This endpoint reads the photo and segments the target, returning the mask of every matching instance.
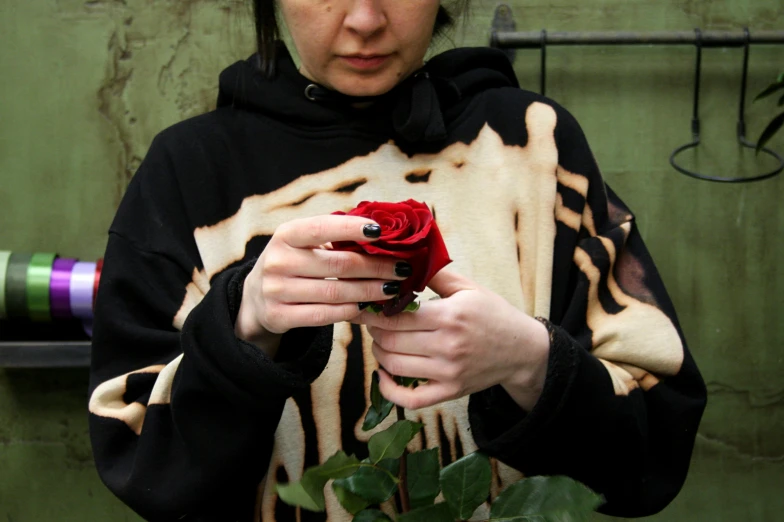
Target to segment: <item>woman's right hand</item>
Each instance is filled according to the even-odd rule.
[[[378,224],[366,218],[351,216],[328,215],[293,220],[278,227],[244,283],[242,302],[235,326],[236,337],[261,346],[273,357],[281,334],[296,327],[322,326],[352,319],[362,312],[357,304],[391,299],[399,292],[399,282],[411,274],[411,267],[407,263],[391,258],[329,249],[330,243],[337,241],[372,241],[380,235],[381,230]]]

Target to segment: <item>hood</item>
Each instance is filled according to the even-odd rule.
[[[437,142],[446,139],[445,112],[484,90],[500,87],[519,86],[511,64],[503,52],[489,48],[460,48],[447,51],[429,60],[423,67],[386,94],[376,97],[360,98],[343,95],[314,83],[299,73],[294,62],[285,46],[279,42],[276,63],[276,75],[269,79],[260,72],[258,54],[252,55],[249,59],[235,63],[220,74],[218,107],[233,107],[260,113],[294,126],[317,127],[346,125],[352,127],[361,122],[392,131],[396,138],[412,143],[421,142]],[[372,100],[371,109],[357,109],[352,105]]]

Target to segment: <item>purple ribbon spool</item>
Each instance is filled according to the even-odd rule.
[[[81,319],[92,319],[93,315],[93,298],[96,266],[96,262],[77,262],[73,267],[70,284],[70,300],[71,312],[74,317]]]
[[[50,283],[50,302],[52,317],[59,319],[69,319],[73,317],[71,310],[71,294],[70,290],[72,269],[78,260],[72,259],[58,258],[54,260]]]

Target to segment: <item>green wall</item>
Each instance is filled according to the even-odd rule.
[[[779,202],[784,176],[757,184],[725,185],[697,181],[676,173],[667,162],[671,150],[689,139],[694,50],[687,47],[649,48],[571,47],[548,50],[548,94],[570,109],[582,123],[607,180],[632,208],[678,310],[692,350],[710,387],[710,401],[697,441],[691,472],[681,496],[653,521],[776,520],[784,510],[784,342],[784,273],[776,262],[784,257],[784,207]],[[247,2],[228,0],[96,0],[4,0],[0,12],[0,249],[32,252],[53,250],[64,256],[96,259],[102,255],[106,230],[125,187],[154,135],[167,125],[209,109],[215,97],[217,73],[226,65],[247,55],[252,50],[252,29]],[[106,491],[93,469],[86,425],[86,370],[0,371],[0,519],[11,521],[139,520]],[[563,0],[557,3],[509,0],[520,30],[610,30],[783,29],[784,9],[779,0]],[[702,106],[704,144],[698,158],[700,169],[719,175],[750,175],[771,165],[734,145],[742,52],[738,49],[707,49],[704,55]],[[757,93],[784,68],[784,47],[753,46],[748,91]],[[475,0],[470,21],[453,36],[457,44],[484,45],[496,1]],[[518,51],[516,67],[524,88],[538,89],[538,51]],[[771,104],[747,104],[750,137],[756,137],[771,114]],[[778,137],[771,145],[784,152],[784,139]]]

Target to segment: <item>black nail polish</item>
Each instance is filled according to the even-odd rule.
[[[384,294],[389,295],[395,295],[399,293],[401,286],[399,282],[386,282],[382,287]]]
[[[404,277],[408,277],[412,275],[413,269],[412,265],[406,262],[397,262],[395,268],[395,272],[397,276]]]
[[[363,233],[366,237],[374,239],[381,237],[381,228],[379,225],[369,224],[363,227]]]
[[[359,310],[362,311],[372,304],[372,302],[359,302],[358,305]]]

